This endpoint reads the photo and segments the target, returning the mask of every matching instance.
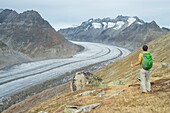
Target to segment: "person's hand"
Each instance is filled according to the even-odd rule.
[[[131,62],[131,68],[135,67],[134,66]]]

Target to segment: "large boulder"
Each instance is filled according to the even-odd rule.
[[[91,74],[93,73],[87,72],[77,72],[73,78],[72,84],[71,87],[73,91],[84,89],[87,87],[95,87],[99,86],[102,81],[104,81],[99,77],[98,76]]]

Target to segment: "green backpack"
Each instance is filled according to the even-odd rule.
[[[151,69],[153,64],[153,60],[151,54],[148,52],[144,53],[146,52],[141,53],[143,54],[142,67],[143,69],[147,70]]]

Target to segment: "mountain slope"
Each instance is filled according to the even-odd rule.
[[[170,101],[169,97],[170,93],[170,59],[169,55],[170,51],[170,33],[162,35],[157,39],[149,43],[149,50],[153,56],[154,60],[154,65],[152,71],[151,77],[152,85],[152,92],[149,94],[141,94],[139,87],[139,82],[135,81],[130,78],[131,75],[137,75],[140,67],[136,67],[132,72],[129,65],[131,61],[135,62],[137,59],[141,49],[139,49],[128,56],[113,63],[101,69],[94,72],[94,74],[100,76],[104,80],[104,84],[99,87],[95,88],[87,88],[87,89],[74,92],[70,92],[70,82],[62,86],[59,86],[62,92],[54,93],[55,97],[48,100],[38,105],[31,109],[29,107],[29,102],[36,103],[39,99],[36,98],[40,98],[41,101],[44,95],[44,98],[48,98],[48,94],[52,95],[51,94],[54,89],[53,88],[36,95],[18,104],[13,106],[3,113],[13,112],[17,112],[22,111],[31,113],[43,111],[46,112],[52,112],[63,113],[65,108],[68,106],[73,106],[75,109],[75,106],[83,106],[96,103],[100,103],[101,104],[90,112],[95,113],[108,113],[112,112],[119,113],[133,112],[146,113],[144,112],[150,113],[161,112],[168,113],[170,109]],[[93,93],[85,95],[77,95],[86,91],[93,91]],[[98,96],[99,93],[102,96]],[[28,107],[23,109],[23,107]],[[130,87],[127,85],[130,84]]]
[[[83,106],[97,103],[101,103],[101,105],[90,112],[95,113],[109,113],[114,111],[116,113],[135,112],[139,112],[143,113],[147,112],[150,113],[161,112],[168,113],[170,109],[170,101],[169,97],[170,93],[169,87],[170,89],[170,59],[169,55],[170,51],[170,32],[169,34],[163,35],[156,40],[149,43],[149,50],[153,56],[154,60],[154,64],[151,77],[152,85],[152,93],[148,94],[142,94],[139,88],[139,82],[135,81],[130,78],[131,75],[137,75],[140,67],[136,67],[132,72],[129,65],[131,61],[135,62],[138,58],[138,54],[140,53],[141,49],[139,49],[128,56],[113,63],[93,73],[99,76],[105,81],[105,85],[98,88],[86,89],[81,91],[70,93],[56,97],[44,102],[30,110],[31,113],[40,111],[53,112],[63,112],[67,106]],[[82,92],[89,91],[97,90],[93,93],[82,96],[75,96]],[[103,96],[97,97],[101,92],[104,92]],[[127,87],[129,83],[131,87]],[[153,71],[155,69],[158,71]]]
[[[4,9],[0,9],[0,14],[3,10]]]
[[[0,13],[0,40],[7,45],[7,46],[15,51],[20,52],[31,58],[33,60],[40,60],[52,58],[58,58],[69,57],[76,53],[78,50],[79,52],[79,47],[66,40],[63,36],[56,32],[47,21],[42,18],[38,12],[32,10],[23,12],[19,14],[15,11],[7,9],[6,9],[1,12]]]
[[[119,16],[114,19],[107,18],[101,19],[88,19],[90,20],[84,22],[79,26],[71,28],[66,29],[62,29],[58,31],[60,33],[67,37],[67,38],[71,40],[86,41],[98,42],[102,43],[111,44],[128,48],[133,50],[150,41],[157,38],[160,35],[165,32],[168,32],[168,29],[162,29],[157,25],[155,21],[153,21],[150,23],[145,22],[137,17],[121,16]]]
[[[6,66],[21,62],[26,62],[31,60],[32,59],[22,53],[20,52],[15,51],[7,46],[6,44],[1,41],[0,42],[0,67],[6,67]]]
[[[131,54],[126,57],[122,59],[117,61],[110,65],[105,67],[102,69],[95,72],[96,75],[99,75],[105,78],[109,82],[114,80],[114,81],[118,80],[119,82],[120,78],[122,78],[130,76],[132,74],[131,71],[130,66],[131,60],[134,64],[138,59],[138,56],[141,51],[141,48],[139,48],[139,49],[132,54]],[[162,63],[164,63],[164,62],[168,64],[170,63],[170,59],[169,57],[170,49],[169,51],[170,45],[170,33],[163,35],[161,35],[158,39],[151,41],[153,42],[148,43],[149,48],[149,52],[152,54],[154,62],[154,66],[152,70],[153,70]],[[141,67],[139,66],[134,69],[133,74],[138,74],[138,69]],[[123,69],[122,67],[123,65]]]

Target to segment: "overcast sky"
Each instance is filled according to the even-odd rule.
[[[150,21],[155,20],[158,25],[162,27],[164,26],[170,28],[170,0],[0,0],[0,8],[5,9],[7,9],[6,8],[15,10],[19,13],[21,13],[24,11],[33,9],[34,10],[38,11],[44,19],[48,21],[55,29],[64,28],[75,25],[80,25],[81,23],[82,22],[87,20],[91,18],[103,18],[107,17],[114,18],[118,16],[118,15],[131,16],[137,16],[141,19],[147,22],[152,22]]]

